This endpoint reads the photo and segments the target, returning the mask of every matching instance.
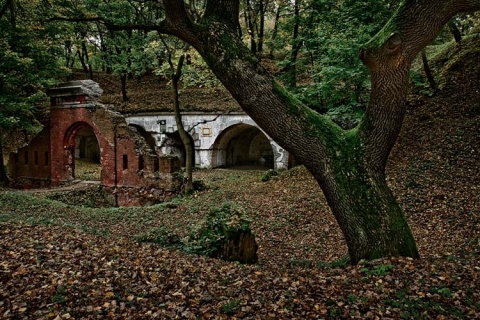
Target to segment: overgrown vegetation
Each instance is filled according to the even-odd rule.
[[[219,257],[224,247],[231,240],[237,238],[241,234],[251,234],[250,220],[246,214],[245,210],[236,204],[227,202],[221,206],[212,208],[204,219],[195,224],[188,226],[188,233],[183,239],[162,226],[154,228],[144,233],[134,236],[138,241],[158,244],[168,248],[178,249],[185,252],[202,255],[209,257]]]

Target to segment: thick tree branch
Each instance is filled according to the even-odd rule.
[[[369,169],[382,179],[388,156],[397,138],[401,128],[406,108],[406,99],[408,91],[409,71],[412,61],[423,48],[435,38],[445,24],[456,14],[463,11],[474,11],[480,9],[480,0],[406,0],[386,25],[365,47],[359,55],[370,70],[372,86],[369,105],[359,130],[365,149],[365,163],[369,164]]]
[[[291,153],[295,154],[296,158],[310,169],[314,168],[318,172],[326,173],[329,169],[327,148],[335,149],[340,143],[344,131],[327,118],[308,108],[280,85],[266,71],[252,53],[236,35],[235,31],[221,23],[217,22],[210,24],[207,28],[198,30],[198,38],[206,40],[194,46],[220,81],[238,102],[246,113],[274,140]]]

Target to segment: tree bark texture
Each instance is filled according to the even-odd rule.
[[[127,75],[126,73],[122,73],[120,76],[121,86],[122,100],[125,102],[129,100],[127,92],[126,83],[127,85]]]
[[[5,165],[3,157],[3,133],[1,127],[0,130],[0,185],[6,185],[8,181],[7,179],[7,175],[5,169]]]
[[[285,68],[285,70],[287,77],[287,85],[291,88],[295,88],[297,83],[297,70],[296,66],[297,62],[297,58],[302,44],[299,38],[300,16],[299,18],[300,8],[300,0],[295,0],[294,5],[294,24],[292,38],[292,49],[290,55],[290,60]]]
[[[176,71],[171,60],[171,57],[169,57],[169,63],[171,67],[172,71],[172,92],[174,103],[173,105],[174,107],[175,120],[180,137],[185,149],[186,165],[185,172],[186,176],[186,180],[184,192],[187,193],[191,192],[193,189],[193,146],[192,146],[189,134],[186,131],[183,124],[181,112],[180,108],[179,95],[179,88],[178,84],[182,74],[182,69],[185,57],[185,55],[181,55],[178,62]]]
[[[167,32],[180,38],[194,46],[215,74],[245,111],[268,135],[303,163],[319,183],[334,214],[344,234],[352,262],[389,256],[407,256],[417,258],[418,253],[414,239],[402,211],[385,180],[385,168],[389,154],[399,134],[405,113],[409,71],[413,59],[427,44],[433,40],[443,26],[458,12],[480,10],[480,0],[406,0],[383,29],[362,50],[360,56],[370,71],[372,86],[370,101],[364,117],[358,127],[347,131],[340,128],[327,118],[306,107],[276,82],[259,63],[257,59],[236,35],[232,18],[238,20],[238,15],[233,16],[232,6],[238,7],[238,0],[210,0],[206,6],[216,10],[207,10],[200,24],[189,23],[186,15],[182,16],[178,1],[165,0]],[[218,15],[225,10],[226,15]]]

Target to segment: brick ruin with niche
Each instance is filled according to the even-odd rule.
[[[77,136],[82,129],[91,128],[98,143],[101,172],[100,183],[111,196],[111,201],[113,205],[128,206],[145,205],[163,201],[172,197],[178,193],[180,182],[174,173],[181,169],[179,159],[175,157],[158,155],[155,150],[134,127],[128,125],[122,115],[107,108],[97,101],[103,91],[93,80],[82,80],[62,84],[48,91],[51,100],[50,121],[36,137],[25,147],[10,155],[8,170],[12,187],[24,188],[54,187],[70,184],[75,178],[75,153]]]

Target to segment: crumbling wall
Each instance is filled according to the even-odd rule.
[[[68,183],[75,178],[75,161],[76,139],[79,132],[86,127],[91,128],[98,142],[100,152],[101,174],[101,185],[113,195],[115,205],[127,206],[148,204],[163,201],[177,194],[182,181],[176,178],[174,172],[180,169],[179,161],[169,157],[159,157],[141,134],[134,127],[128,126],[122,115],[109,109],[97,101],[102,91],[94,81],[86,80],[62,84],[48,92],[51,98],[50,127],[37,136],[30,145],[11,157],[11,172],[20,187],[32,187],[26,180],[44,181],[46,185],[56,186]]]
[[[11,153],[9,157],[8,168],[8,172],[10,183],[10,187],[19,188],[37,188],[50,186],[50,131],[48,127],[45,127],[29,144],[29,145],[19,149],[15,153]]]

